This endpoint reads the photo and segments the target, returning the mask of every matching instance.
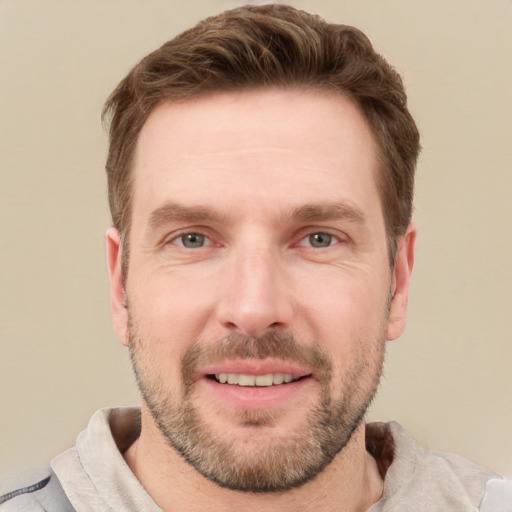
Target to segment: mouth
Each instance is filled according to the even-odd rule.
[[[228,404],[236,409],[257,410],[280,407],[286,404],[298,404],[307,396],[303,393],[316,393],[317,382],[312,369],[287,361],[268,359],[263,360],[249,359],[240,359],[214,363],[202,369],[196,377],[197,392],[205,392],[209,403]]]
[[[203,369],[196,381],[198,385],[197,392],[204,393],[209,404],[226,404],[238,410],[251,410],[274,409],[289,404],[293,404],[297,407],[310,393],[316,393],[316,380],[311,370],[281,361],[269,361],[239,360],[215,364]]]
[[[256,375],[240,373],[216,373],[214,374],[207,375],[207,377],[221,384],[225,384],[230,385],[246,387],[269,387],[292,383],[310,376],[311,375],[305,375],[297,376],[290,373],[272,373]]]

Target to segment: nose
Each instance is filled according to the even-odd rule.
[[[257,336],[274,329],[287,330],[290,326],[294,310],[290,287],[286,285],[285,269],[278,256],[268,249],[255,249],[251,250],[245,249],[231,259],[221,299],[217,306],[218,318],[223,327],[233,332],[241,333],[250,336]]]

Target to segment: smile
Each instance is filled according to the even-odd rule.
[[[289,383],[297,380],[301,377],[295,377],[291,374],[287,373],[274,373],[262,375],[236,374],[237,373],[218,373],[213,376],[218,383],[242,386],[268,387],[275,385],[280,385],[284,383]]]
[[[307,395],[303,393],[316,393],[315,380],[312,373],[307,369],[277,361],[267,361],[244,360],[220,363],[205,370],[197,381],[197,391],[204,390],[209,401],[223,403],[242,410],[257,410],[282,407],[287,403],[298,404]]]

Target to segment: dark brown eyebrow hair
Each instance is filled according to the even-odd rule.
[[[152,231],[168,223],[175,221],[202,222],[219,222],[226,220],[225,216],[208,207],[200,206],[189,207],[171,201],[164,204],[152,212],[148,220],[148,226]]]
[[[148,222],[149,229],[154,230],[168,223],[178,221],[228,223],[229,221],[227,216],[208,207],[199,205],[191,207],[170,201],[159,207],[151,213]],[[348,202],[343,203],[321,204],[312,204],[300,206],[287,211],[283,217],[284,222],[292,220],[302,223],[305,222],[316,222],[325,220],[342,219],[362,224],[366,222],[365,214],[356,206]]]
[[[326,220],[343,219],[362,224],[366,223],[366,217],[363,211],[355,205],[349,202],[338,203],[316,204],[306,205],[291,209],[286,215],[287,218],[295,219],[300,222],[316,222]]]

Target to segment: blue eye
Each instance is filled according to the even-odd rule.
[[[307,239],[311,247],[319,248],[323,248],[328,247],[334,242],[335,237],[327,233],[319,232],[308,235]]]
[[[177,238],[176,242],[186,248],[193,249],[199,248],[204,246],[207,242],[207,237],[201,234],[197,233],[186,233]]]

